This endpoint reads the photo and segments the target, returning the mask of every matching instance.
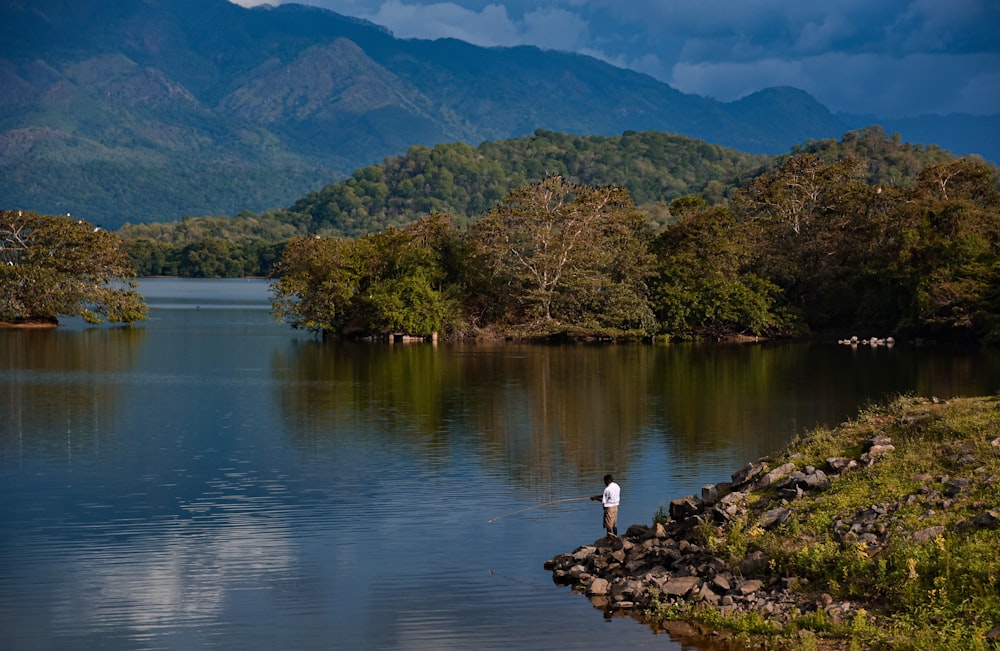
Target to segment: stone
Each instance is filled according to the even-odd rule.
[[[754,579],[743,582],[738,589],[739,593],[745,596],[750,595],[760,590],[764,585],[762,581],[757,579]]]
[[[696,496],[691,495],[676,499],[670,502],[669,507],[669,511],[670,517],[676,520],[683,520],[697,514],[701,511],[701,503]]]
[[[978,515],[972,519],[972,522],[976,527],[990,529],[995,529],[1000,528],[1000,510],[990,510]]]
[[[683,597],[696,590],[701,586],[701,579],[696,576],[689,576],[670,579],[663,585],[662,590],[665,595]]]
[[[763,529],[771,529],[783,523],[790,517],[791,512],[788,508],[778,507],[767,511],[762,514],[758,522]]]
[[[782,465],[761,476],[753,485],[754,490],[759,490],[775,484],[779,480],[785,477],[794,471],[796,467],[794,463],[789,462]]]
[[[912,537],[915,542],[927,542],[944,533],[944,526],[933,526],[914,532]]]
[[[767,468],[766,464],[759,462],[751,462],[736,472],[731,476],[733,486],[740,486],[747,483],[759,475],[765,472]]]
[[[840,473],[847,469],[852,462],[857,463],[853,460],[846,457],[832,457],[825,460],[828,468],[835,473]]]
[[[607,595],[611,584],[605,579],[596,577],[590,585],[587,591],[587,595],[595,595],[600,596]]]
[[[946,483],[944,493],[946,496],[953,497],[958,495],[963,492],[975,483],[974,480],[966,478],[953,478]]]

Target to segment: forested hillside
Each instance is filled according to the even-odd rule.
[[[475,148],[462,143],[410,148],[407,153],[355,171],[349,178],[306,195],[287,208],[267,211],[259,215],[247,211],[233,218],[188,218],[181,221],[126,225],[119,231],[127,240],[148,239],[162,246],[184,247],[207,237],[237,242],[253,238],[276,243],[296,234],[315,233],[330,236],[355,237],[410,223],[424,213],[446,212],[462,224],[486,212],[514,189],[554,174],[585,185],[620,185],[629,191],[634,202],[652,224],[661,226],[670,220],[669,202],[693,194],[714,205],[725,201],[755,176],[779,165],[787,156],[754,156],[686,137],[658,132],[628,132],[616,137],[584,136],[538,131],[530,136],[481,144]],[[911,145],[874,127],[846,134],[839,140],[811,141],[795,147],[791,153],[813,153],[828,162],[851,156],[866,160],[866,179],[871,183],[906,186],[912,184],[927,165],[954,159],[940,148]]]
[[[682,134],[724,147],[757,154],[778,154],[807,139],[836,137],[859,122],[846,123],[802,90],[772,87],[728,103],[682,93],[655,79],[587,57],[526,47],[480,48],[455,40],[397,39],[377,26],[328,11],[291,4],[246,8],[224,0],[99,0],[74,3],[61,0],[20,0],[0,6],[0,207],[77,216],[113,230],[125,222],[175,221],[186,216],[228,215],[283,207],[328,182],[347,178],[353,170],[405,153],[409,147],[466,142],[482,155],[477,143],[524,137],[539,130],[617,138],[629,130]],[[381,219],[381,206],[356,206],[349,192],[331,214],[309,208],[324,225],[347,233],[366,232]],[[647,188],[630,187],[639,199],[659,193],[703,192],[716,196],[720,189],[679,170],[669,182],[651,181]],[[480,170],[466,206],[458,195],[448,209],[476,215],[514,186],[495,187]],[[624,136],[619,171],[626,180],[650,167],[669,167],[669,161],[643,161],[635,148],[648,145]],[[702,155],[724,186],[732,183],[727,166],[737,160],[706,145]],[[386,205],[385,212],[440,205],[414,191],[400,207]],[[517,174],[537,179],[534,156],[528,155]],[[932,140],[955,152],[946,126]],[[995,127],[982,133],[983,153],[994,141]],[[380,188],[360,187],[361,200]],[[467,154],[454,149],[437,152],[460,158]],[[996,122],[986,117],[980,123],[985,131]],[[401,161],[420,164],[416,154]]]

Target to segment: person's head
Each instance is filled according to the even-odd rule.
[[[603,478],[605,485],[609,485],[613,480],[613,478],[611,474],[605,474]]]

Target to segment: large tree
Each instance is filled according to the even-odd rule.
[[[273,313],[293,326],[330,334],[364,335],[397,333],[424,336],[458,327],[460,307],[456,294],[459,283],[455,276],[458,257],[454,249],[459,244],[449,216],[433,213],[401,229],[394,228],[358,239],[328,238],[313,236],[296,238],[288,244],[274,274],[278,278],[273,291]]]
[[[517,189],[470,227],[469,236],[477,270],[483,275],[478,285],[489,295],[496,310],[495,319],[508,325],[525,327],[534,334],[552,334],[573,329],[609,334],[651,332],[656,324],[649,301],[648,282],[653,273],[654,261],[648,250],[648,223],[632,202],[627,190],[618,186],[593,187],[570,183],[557,175]]]
[[[142,297],[136,290],[135,275],[119,236],[68,216],[48,216],[26,211],[0,210],[0,320],[17,323],[57,323],[59,317],[79,316],[89,323],[131,323],[145,319],[148,311]]]
[[[655,291],[655,303],[662,330],[671,337],[723,339],[735,336],[757,336],[786,331],[793,326],[788,317],[777,307],[781,288],[755,274],[750,267],[752,256],[746,232],[726,207],[711,207],[705,202],[688,197],[674,200],[670,210],[678,219],[656,238],[654,246],[660,261],[660,278]]]

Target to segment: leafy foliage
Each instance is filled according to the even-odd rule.
[[[527,325],[536,334],[568,324],[592,331],[651,332],[655,324],[647,296],[647,282],[652,273],[652,257],[648,254],[645,219],[634,207],[627,191],[617,186],[597,187],[575,185],[555,176],[511,192],[500,205],[477,221],[469,231],[475,267],[487,274],[484,284],[497,307],[503,306],[503,313],[494,316],[504,323]]]
[[[747,236],[726,207],[709,207],[706,202],[680,199],[674,202],[673,212],[680,215],[679,221],[669,226],[656,240],[655,249],[660,265],[660,275],[656,284],[655,307],[661,331],[683,338],[694,336],[701,338],[722,339],[740,335],[755,336],[787,331],[789,325],[776,307],[781,293],[780,287],[756,274],[751,267],[751,249]]]
[[[580,185],[618,185],[628,189],[636,203],[664,216],[665,211],[655,205],[684,195],[701,194],[711,201],[721,201],[740,179],[767,163],[767,157],[749,155],[686,137],[657,132],[627,132],[619,137],[583,137],[538,130],[533,135],[511,140],[484,143],[475,149],[464,143],[411,147],[404,156],[389,158],[384,163],[359,169],[347,180],[327,186],[299,200],[288,209],[309,223],[309,231],[342,236],[358,236],[412,221],[413,215],[435,211],[448,212],[463,221],[484,214],[514,189],[557,175]]]
[[[986,302],[1000,257],[1000,195],[994,174],[981,160],[959,159],[926,167],[910,187],[872,186],[861,180],[863,165],[853,158],[826,164],[811,154],[790,158],[779,170],[760,176],[740,192],[733,206],[753,241],[756,273],[782,287],[786,303],[810,328],[868,325],[910,335],[980,338],[995,327],[996,311]]]
[[[29,212],[8,210],[0,212],[0,296],[0,319],[16,322],[56,322],[60,316],[81,316],[90,324],[104,321],[130,323],[146,319],[147,308],[135,288],[134,273],[118,236],[71,217],[47,216]]]
[[[449,217],[442,215],[432,215],[403,229],[390,229],[382,233],[354,240],[313,236],[298,237],[290,242],[275,270],[277,278],[273,291],[275,315],[296,327],[331,334],[404,334],[428,336],[447,327],[455,327],[459,305],[454,299],[455,279],[450,277],[450,252],[457,244]]]
[[[189,218],[177,223],[125,226],[129,253],[141,274],[234,275],[270,274],[291,233],[305,243],[318,227],[325,248],[329,233],[360,230],[365,244],[342,244],[348,253],[381,263],[356,268],[378,286],[365,301],[352,299],[348,321],[304,319],[301,324],[342,333],[350,321],[353,331],[427,331],[429,322],[455,334],[496,330],[514,336],[554,335],[612,337],[655,333],[673,338],[726,338],[736,336],[786,336],[812,330],[869,328],[896,335],[1000,341],[997,171],[978,159],[955,159],[936,148],[907,145],[872,128],[844,135],[842,142],[811,142],[792,155],[767,159],[746,158],[685,138],[654,133],[627,133],[615,138],[587,138],[539,131],[531,137],[493,143],[411,148],[409,154],[357,171],[351,179],[303,198],[291,209],[227,218]],[[415,267],[401,241],[445,224],[450,236],[421,240],[434,262]],[[587,233],[564,259],[555,255],[576,227]],[[608,201],[605,213],[587,222],[582,204]],[[568,173],[525,182],[507,191],[509,184],[554,169]],[[629,184],[582,184],[578,179],[621,179]],[[702,189],[666,202],[665,198],[692,188]],[[634,191],[646,201],[637,207],[630,202]],[[435,307],[435,297],[446,297],[445,307]],[[295,248],[291,257],[314,255]]]

